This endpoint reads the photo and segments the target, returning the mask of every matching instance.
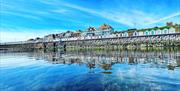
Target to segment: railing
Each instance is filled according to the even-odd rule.
[[[146,35],[132,36],[124,36],[112,34],[113,35],[103,36],[94,36],[80,37],[75,37],[65,38],[50,40],[36,41],[24,41],[12,42],[0,43],[0,45],[10,45],[13,44],[11,45],[16,44],[28,44],[43,43],[41,42],[46,43],[52,42],[67,41],[71,41],[86,40],[90,40],[105,39],[113,39],[122,38],[126,38],[141,37],[146,37],[159,36],[174,35],[180,35],[180,33],[173,33],[169,34],[162,34],[150,35]],[[169,38],[172,39],[174,38]]]
[[[125,38],[133,38],[137,37],[135,38],[142,37],[150,37],[155,36],[153,37],[157,36],[161,37],[160,36],[175,35],[180,35],[180,33],[173,33],[171,34],[165,34],[151,35],[146,35],[132,36],[122,36],[116,35],[102,36],[97,36],[89,37],[85,37],[71,38],[62,38],[61,41],[72,41],[85,40],[98,40],[101,39],[99,40],[103,39],[101,40],[106,39],[112,39]]]

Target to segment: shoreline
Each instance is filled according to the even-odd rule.
[[[118,47],[114,47],[104,48],[100,47],[102,48],[98,47],[84,48],[83,47],[69,48],[64,49],[59,47],[55,47],[41,48],[14,48],[4,49],[0,49],[0,51],[1,53],[6,52],[16,52],[31,51],[53,51],[51,52],[55,51],[53,52],[60,51],[64,52],[68,51],[66,52],[70,51],[69,52],[73,51],[71,52],[76,51],[90,51],[88,52],[95,51],[93,52],[100,51],[121,51],[125,50],[130,51],[172,51],[170,50],[176,51],[180,51],[180,46],[176,47],[170,46],[166,46],[168,47],[140,47],[136,48],[138,47],[125,48],[121,47],[122,48]]]

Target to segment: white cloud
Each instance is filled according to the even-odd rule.
[[[120,10],[119,11],[117,7],[117,10],[102,10],[100,11],[89,8],[88,8],[73,4],[62,1],[61,2],[57,1],[42,1],[42,3],[54,6],[63,6],[74,9],[88,13],[94,15],[105,18],[106,19],[110,19],[108,20],[114,21],[118,23],[126,25],[130,27],[139,27],[139,28],[141,27],[150,26],[154,24],[155,26],[155,24],[160,22],[164,22],[169,19],[173,20],[172,18],[180,15],[180,11],[178,11],[167,16],[166,15],[162,16],[163,15],[159,16],[158,15],[154,13],[139,11],[141,10],[128,9],[125,7],[123,8],[122,6]],[[58,14],[58,12],[60,13],[64,12],[61,8],[56,10],[55,10]]]
[[[26,18],[34,19],[39,20],[41,20],[41,18],[34,15],[27,14],[19,12],[13,12],[5,11],[1,11],[1,14],[5,14],[18,16]],[[3,16],[2,17],[3,19]]]
[[[154,24],[162,21],[167,20],[174,17],[180,16],[180,11],[178,12],[176,12],[167,16],[160,18],[149,23],[147,24]],[[179,17],[179,19],[180,19],[180,18]]]
[[[98,11],[91,9],[79,6],[73,4],[65,3],[60,3],[63,5],[67,7],[68,7],[79,10],[85,12],[98,16],[114,21],[119,23],[122,24],[126,25],[130,27],[135,27],[146,26],[160,22],[180,15],[180,12],[176,12],[167,16],[163,17],[159,17],[154,14],[151,14],[136,10],[130,9],[132,10],[126,11],[120,11],[116,10],[110,11]]]
[[[90,13],[94,15],[102,17],[113,21],[118,22],[122,24],[129,25],[127,26],[132,26],[134,25],[130,22],[125,20],[127,19],[126,18],[122,18],[118,15],[120,15],[124,17],[127,15],[124,15],[117,13],[104,12],[96,11],[92,9],[86,8],[71,4],[65,3],[63,3],[64,6],[79,10],[85,12]]]
[[[161,23],[166,21],[168,20],[177,21],[179,20],[174,20],[175,18],[173,17],[175,17],[180,20],[179,15],[180,17],[180,11],[172,13],[166,16],[166,15],[163,17],[158,16],[155,14],[147,12],[142,12],[144,11],[129,9],[131,10],[124,9],[118,10],[102,10],[100,11],[89,8],[84,7],[68,3],[64,2],[52,1],[50,1],[43,0],[39,2],[46,4],[51,5],[54,7],[52,10],[48,9],[43,10],[39,10],[31,11],[33,10],[28,10],[25,8],[20,7],[15,9],[16,12],[6,11],[6,12],[2,10],[1,13],[6,13],[11,15],[15,15],[27,18],[39,20],[43,20],[46,16],[49,19],[61,20],[65,19],[64,20],[73,22],[78,23],[83,23],[82,21],[78,21],[75,19],[71,19],[71,17],[62,18],[60,18],[61,16],[52,13],[66,14],[65,15],[69,14],[71,16],[71,12],[69,11],[77,10],[82,11],[88,13],[92,15],[101,17],[115,22],[126,25],[130,27],[136,27],[140,28],[140,27],[156,25],[157,23]],[[54,33],[55,33],[60,30],[50,30],[52,32],[47,32],[48,30],[36,30],[39,31],[45,31],[43,32],[35,32],[37,33],[31,32],[35,30],[25,29],[18,30],[14,29],[13,29],[7,30],[9,29],[2,30],[4,29],[0,29],[0,42],[17,41],[26,40],[30,38],[41,37],[47,34]],[[14,10],[13,4],[8,6],[6,5],[2,7],[8,7],[8,9],[13,10]],[[19,32],[17,31],[22,31],[23,30],[26,32]],[[78,16],[72,16],[76,18]],[[11,30],[12,30],[15,32],[11,32]],[[83,17],[82,15],[79,16]],[[67,30],[62,30],[65,31]]]
[[[52,10],[52,12],[64,14],[65,13],[67,13],[67,10],[65,9],[60,9],[56,10]]]
[[[35,37],[37,37],[37,34],[36,33],[24,32],[7,32],[9,31],[6,32],[2,31],[4,32],[1,31],[0,33],[1,37],[0,38],[0,42],[7,42],[18,41],[22,41]]]
[[[50,30],[38,30],[34,31],[36,30],[26,29],[17,30],[15,29],[3,29],[3,30],[0,28],[2,31],[0,31],[0,43],[7,42],[23,41],[27,40],[31,38],[42,37],[49,34],[59,33],[65,31],[67,30],[58,29]]]

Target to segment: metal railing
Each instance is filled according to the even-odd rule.
[[[103,36],[89,36],[85,37],[81,36],[82,37],[77,37],[63,38],[51,40],[47,40],[37,41],[39,40],[35,41],[24,41],[12,42],[0,43],[0,45],[6,45],[21,44],[28,44],[43,43],[54,42],[65,41],[63,42],[70,41],[77,41],[92,40],[99,40],[103,39],[101,40],[106,39],[116,39],[120,38],[118,39],[123,38],[131,38],[138,37],[136,38],[141,37],[147,37],[158,36],[158,37],[170,35],[179,35],[180,37],[180,33],[172,33],[170,34],[162,34],[150,35],[146,35],[132,36],[123,36],[112,34],[113,35]]]

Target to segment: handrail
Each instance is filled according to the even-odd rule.
[[[87,41],[92,40],[99,40],[110,39],[114,39],[129,38],[133,38],[137,37],[135,38],[142,37],[146,37],[159,36],[174,35],[180,35],[180,33],[172,33],[170,34],[161,34],[151,35],[147,35],[133,36],[118,36],[114,35],[104,36],[93,36],[89,37],[91,36],[83,37],[75,37],[67,38],[55,39],[50,41],[46,40],[40,41],[24,41],[12,42],[0,43],[0,45],[9,45],[13,44],[11,45],[16,44],[30,44],[41,43],[56,42],[63,41],[64,42],[68,41],[66,42],[75,41],[84,41],[89,40]]]

